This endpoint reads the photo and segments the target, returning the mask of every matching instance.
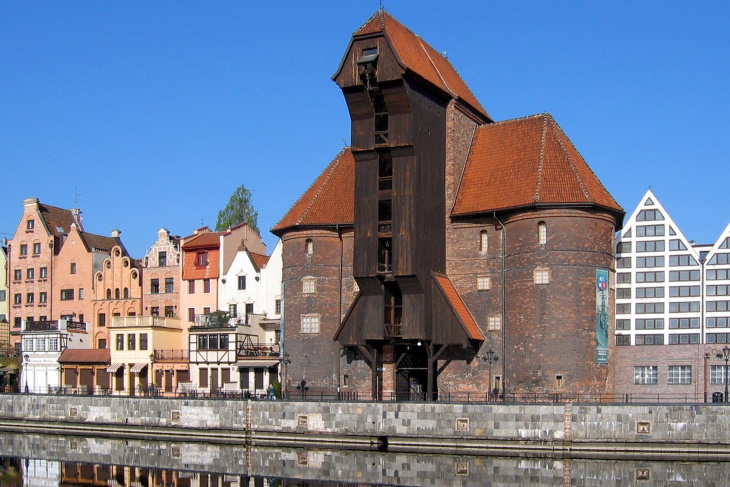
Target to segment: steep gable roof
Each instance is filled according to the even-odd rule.
[[[265,267],[268,262],[270,258],[269,256],[249,252],[252,261],[257,269],[259,270]]]
[[[38,210],[43,220],[46,227],[51,234],[56,236],[67,235],[70,231],[72,224],[77,223],[79,226],[81,221],[77,222],[72,211],[44,204],[38,203]]]
[[[345,148],[334,159],[300,198],[277,224],[270,230],[275,234],[280,235],[285,229],[298,226],[346,224],[352,225],[354,221],[354,202],[355,162],[351,148]]]
[[[406,70],[418,76],[439,89],[464,102],[486,117],[490,117],[449,61],[441,54],[389,14],[383,10],[379,10],[359,29],[353,34],[353,38],[381,33],[385,35],[402,67]]]
[[[109,237],[83,232],[79,232],[80,235],[86,246],[89,251],[101,251],[110,253],[114,246],[119,246],[122,250],[122,252],[126,254],[126,250],[118,237]]]
[[[623,210],[611,196],[555,121],[549,114],[539,114],[533,116],[485,125],[478,128],[474,137],[454,207],[451,216],[465,215],[538,205],[591,205],[605,208],[623,214]]]

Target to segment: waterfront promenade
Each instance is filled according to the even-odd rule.
[[[418,453],[432,452],[475,455],[528,456],[562,458],[664,459],[706,461],[726,461],[730,452],[730,417],[726,404],[606,404],[584,403],[527,404],[513,403],[354,402],[275,401],[186,398],[156,398],[9,394],[0,396],[0,431],[31,432],[98,437],[150,439],[258,446],[319,447]]]

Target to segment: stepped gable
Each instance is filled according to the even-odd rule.
[[[416,75],[441,90],[462,101],[484,116],[490,118],[488,114],[451,64],[445,57],[385,11],[380,9],[359,29],[353,34],[353,38],[381,33],[385,34],[392,49],[404,70]]]
[[[540,205],[583,206],[588,205],[601,207],[623,215],[623,210],[607,191],[562,130],[549,114],[539,114],[533,116],[480,126],[475,135],[452,213],[452,217]]]
[[[284,230],[293,227],[341,224],[352,225],[354,221],[354,201],[355,163],[351,148],[347,147],[341,151],[271,231],[280,237]]]

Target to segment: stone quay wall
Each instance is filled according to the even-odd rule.
[[[526,404],[371,402],[325,402],[145,398],[16,394],[0,396],[0,430],[52,433],[71,435],[197,441],[258,446],[327,447],[407,452],[421,452],[490,455],[524,455],[564,458],[634,458],[726,460],[730,451],[730,416],[728,406],[719,404]]]

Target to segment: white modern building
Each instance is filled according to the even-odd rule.
[[[698,244],[686,238],[653,192],[648,190],[617,236],[615,289],[616,297],[615,336],[615,391],[621,394],[691,394],[699,401],[711,396],[711,392],[723,392],[726,377],[723,350],[730,342],[730,225],[713,244]]]
[[[64,319],[50,321],[22,321],[21,340],[22,368],[20,380],[20,385],[23,391],[30,393],[51,393],[57,391],[61,384],[61,369],[58,360],[62,352],[67,349],[91,349],[91,340],[86,328],[86,324],[74,322]]]

